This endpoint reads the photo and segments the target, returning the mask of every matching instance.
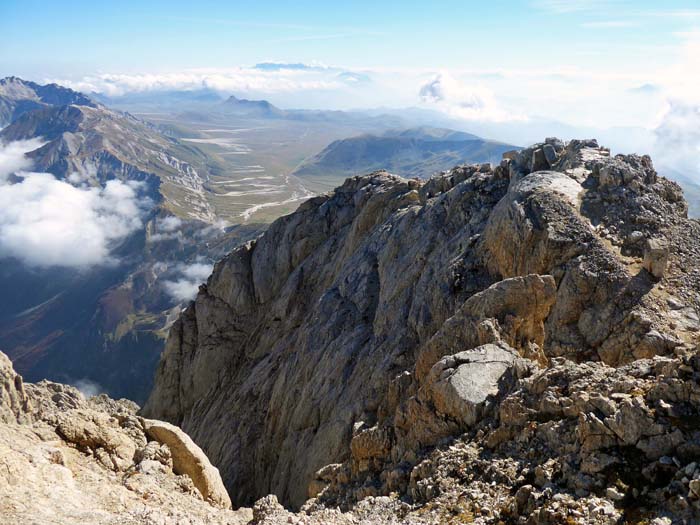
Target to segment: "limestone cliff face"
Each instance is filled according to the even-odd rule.
[[[425,451],[463,433],[497,410],[499,400],[538,368],[550,366],[554,357],[619,366],[641,358],[682,353],[696,344],[699,272],[695,272],[700,234],[698,223],[686,219],[686,205],[678,186],[657,176],[648,157],[611,155],[593,141],[560,142],[553,139],[517,153],[507,153],[500,166],[463,166],[427,181],[407,180],[382,172],[350,179],[330,194],[311,199],[292,214],[276,221],[262,237],[235,250],[219,263],[194,302],[173,326],[144,414],[182,425],[219,468],[235,504],[245,504],[271,492],[293,507],[328,486],[363,486],[352,498],[396,490],[404,494]]]

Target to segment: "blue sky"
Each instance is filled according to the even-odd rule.
[[[680,33],[700,23],[699,2],[663,2],[639,1],[597,1],[563,0],[480,2],[452,1],[357,1],[344,3],[321,1],[273,2],[179,1],[68,1],[1,0],[0,5],[0,29],[4,39],[0,54],[1,74],[15,73],[31,77],[86,74],[98,71],[163,71],[175,68],[225,67],[269,60],[315,62],[359,68],[374,67],[508,67],[562,62],[578,57],[596,57],[598,67],[640,65],[664,61]]]

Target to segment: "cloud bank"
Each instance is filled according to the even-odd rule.
[[[230,93],[265,93],[269,94],[290,92],[341,89],[347,84],[343,77],[338,76],[338,71],[331,68],[293,64],[264,63],[253,67],[244,67],[205,69],[195,69],[172,73],[116,74],[109,73],[87,76],[79,80],[61,79],[50,80],[85,93],[95,92],[110,96],[118,96],[128,93],[153,91],[210,89]]]
[[[55,178],[52,174],[26,171],[32,164],[24,154],[41,144],[37,139],[0,145],[0,257],[15,257],[29,266],[38,267],[62,266],[69,267],[84,267],[115,262],[110,253],[115,245],[129,234],[142,227],[142,216],[152,202],[138,196],[139,183],[110,180],[103,188],[89,187],[83,183],[75,185]],[[12,184],[8,178],[12,173],[19,181]]]

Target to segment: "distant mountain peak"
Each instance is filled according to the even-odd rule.
[[[254,116],[258,117],[275,118],[284,117],[287,112],[275,106],[266,100],[257,100],[241,99],[231,95],[228,99],[222,102],[221,106],[225,112],[237,115]]]
[[[14,76],[10,76],[0,79],[0,127],[8,125],[27,112],[52,106],[63,106],[72,105],[98,107],[99,104],[87,96],[81,93],[54,83],[43,85]]]

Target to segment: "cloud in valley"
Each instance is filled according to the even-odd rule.
[[[168,216],[158,221],[158,224],[160,231],[167,232],[172,232],[180,228],[182,224],[182,220],[175,216]]]
[[[0,257],[15,257],[30,266],[39,267],[59,266],[83,267],[114,262],[109,252],[121,240],[142,226],[142,216],[151,202],[138,196],[139,183],[110,180],[103,188],[89,187],[83,184],[77,185],[57,179],[52,174],[24,171],[32,166],[24,154],[39,146],[41,141],[20,141],[0,146]],[[7,177],[14,173],[19,182],[11,183]]]
[[[92,380],[85,378],[77,380],[72,385],[79,390],[86,398],[90,398],[101,394],[106,393],[106,389],[98,383]]]
[[[654,156],[658,164],[672,168],[678,174],[700,185],[700,106],[677,101],[669,103],[668,108],[654,132],[656,140]]]
[[[25,157],[25,153],[32,151],[40,147],[43,142],[39,139],[30,139],[11,142],[4,146],[0,144],[0,184],[4,183],[10,175],[21,170],[31,169],[32,163],[31,159]]]
[[[213,264],[202,262],[196,262],[188,265],[182,264],[178,264],[175,269],[177,274],[177,278],[170,280],[165,280],[163,284],[165,291],[175,300],[180,302],[192,300],[196,297],[200,285],[207,280],[213,269]]]

